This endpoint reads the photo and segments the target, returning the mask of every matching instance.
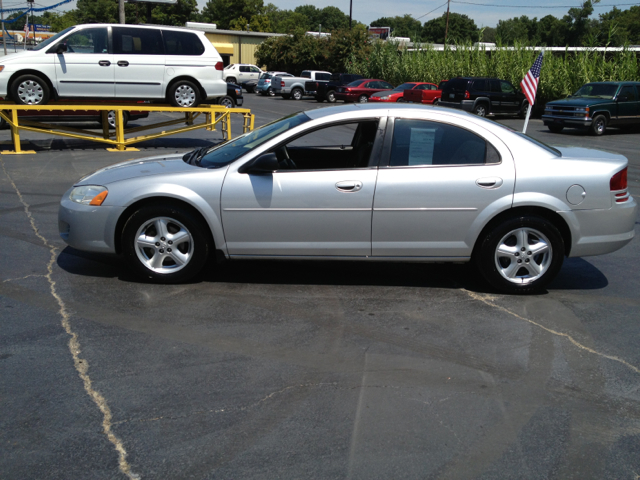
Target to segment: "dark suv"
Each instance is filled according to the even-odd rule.
[[[519,114],[523,119],[526,114],[528,103],[523,93],[519,92],[509,81],[492,78],[466,77],[458,77],[448,81],[443,87],[440,105],[464,110],[481,116],[485,116],[491,113],[506,113]]]

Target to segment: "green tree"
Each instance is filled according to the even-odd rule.
[[[567,26],[567,43],[571,46],[582,46],[587,36],[589,23],[589,17],[594,11],[593,5],[599,3],[600,0],[587,0],[579,7],[569,9],[568,14],[564,16],[562,20]]]
[[[474,21],[466,15],[455,13],[450,13],[449,18],[448,43],[459,42],[475,42],[478,38],[478,29]],[[438,43],[444,43],[446,26],[446,13],[442,16],[425,23],[422,33],[422,37],[423,41]]]
[[[217,24],[220,29],[229,29],[232,20],[242,17],[249,19],[256,15],[260,15],[264,13],[264,7],[263,0],[209,0],[203,9],[202,14],[204,21]]]
[[[187,21],[196,21],[198,16],[197,0],[178,0],[176,4],[172,5],[155,5],[152,11],[152,19],[153,23],[162,25],[183,26],[185,25]]]
[[[231,20],[229,28],[231,30],[239,31],[243,31],[247,29],[247,25],[249,25],[249,24],[248,20],[244,17],[241,16],[236,19]]]
[[[80,24],[81,23],[118,23],[118,2],[114,0],[77,0],[76,16]]]
[[[340,29],[345,29],[349,27],[349,17],[338,8],[334,6],[327,6],[320,11],[320,15],[319,22],[322,26],[322,31],[332,31]]]
[[[482,36],[480,40],[482,42],[495,43],[497,38],[496,33],[496,28],[490,27],[484,27],[480,30],[482,30]]]
[[[374,27],[391,27],[391,35],[397,37],[408,37],[414,39],[420,40],[422,36],[422,23],[418,20],[414,19],[411,15],[407,14],[403,16],[387,17],[383,17],[373,21],[370,25]]]
[[[538,20],[537,30],[537,34],[540,41],[540,45],[545,46],[566,46],[567,27],[566,23],[552,15],[548,15]]]
[[[530,19],[526,16],[521,16],[499,21],[496,30],[496,36],[503,45],[513,45],[516,43],[530,45],[538,44],[537,18]]]

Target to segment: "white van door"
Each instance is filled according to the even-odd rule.
[[[56,87],[59,95],[73,97],[113,98],[115,93],[113,55],[108,53],[108,27],[88,27],[74,32],[65,39],[67,52],[55,55]]]
[[[112,29],[114,57],[115,87],[115,93],[118,98],[162,98],[164,90],[164,80],[165,60],[164,49],[160,29],[113,26]]]

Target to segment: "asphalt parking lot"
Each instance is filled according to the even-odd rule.
[[[223,264],[197,282],[183,285],[148,285],[132,277],[120,258],[80,252],[66,246],[58,234],[57,213],[60,197],[76,180],[98,168],[128,159],[187,150],[221,140],[220,132],[198,131],[141,143],[139,152],[107,153],[100,145],[24,132],[36,154],[0,157],[0,477],[8,479],[130,478],[167,479],[428,479],[640,479],[640,259],[638,235],[626,248],[609,255],[568,260],[546,293],[533,296],[507,296],[489,291],[466,265],[449,265],[250,261]],[[570,131],[552,135],[534,118],[527,133],[549,144],[588,146],[613,151],[629,157],[629,188],[636,199],[640,194],[640,130],[611,131],[599,139]],[[245,105],[256,114],[256,126],[298,110],[327,107],[312,100],[293,101],[245,94]],[[497,121],[521,129],[522,120],[502,116]],[[9,130],[2,130],[0,141],[10,140]]]

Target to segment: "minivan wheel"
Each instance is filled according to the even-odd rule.
[[[41,78],[35,75],[22,75],[13,82],[11,88],[12,99],[18,104],[27,105],[43,105],[49,102],[50,96],[49,88],[46,82]]]
[[[473,113],[479,116],[484,117],[488,114],[488,110],[486,104],[482,103],[478,103],[474,108]]]
[[[607,126],[607,119],[604,115],[596,115],[593,119],[590,129],[590,133],[596,136],[600,136],[604,134]]]
[[[170,87],[168,94],[168,99],[171,104],[176,107],[196,107],[199,103],[200,100],[199,95],[199,91],[195,84],[186,80],[179,80]]]
[[[189,280],[199,273],[207,261],[211,248],[205,226],[192,212],[177,205],[161,204],[141,207],[130,216],[124,227],[122,235],[122,250],[128,264],[137,275],[157,283],[175,283]]]
[[[296,88],[292,90],[291,95],[292,98],[297,101],[297,100],[301,100],[303,96],[303,91],[301,90],[302,89]]]
[[[495,288],[504,293],[531,293],[541,290],[556,276],[563,263],[564,243],[561,235],[557,228],[547,219],[532,215],[524,215],[503,221],[481,238],[474,254],[474,261],[481,275]]]

